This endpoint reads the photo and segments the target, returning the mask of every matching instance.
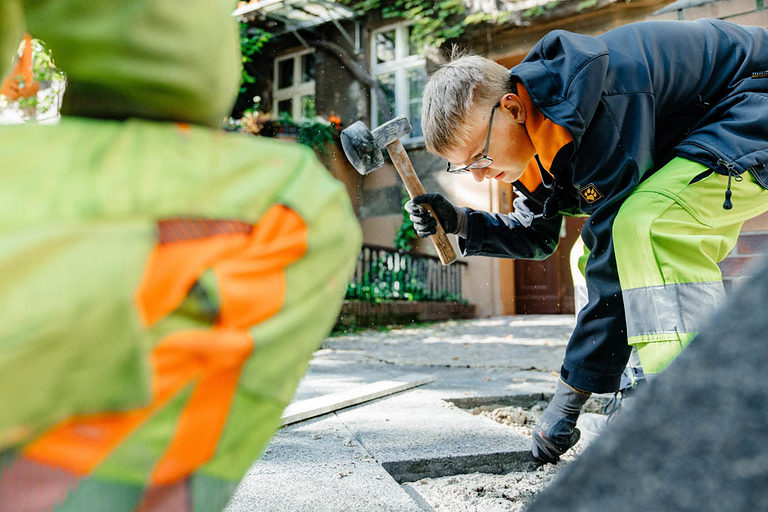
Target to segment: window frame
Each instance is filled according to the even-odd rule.
[[[274,115],[278,115],[278,106],[279,102],[290,99],[292,101],[291,116],[294,121],[300,121],[303,119],[302,112],[301,97],[311,95],[316,99],[316,79],[306,82],[301,83],[302,63],[302,56],[315,53],[315,49],[305,49],[276,57],[273,65],[272,110]],[[285,88],[279,88],[279,66],[283,62],[290,59],[294,60],[293,71],[293,85]]]
[[[409,55],[409,37],[408,29],[414,22],[401,22],[395,24],[387,25],[372,31],[370,39],[370,70],[373,77],[378,80],[378,76],[383,74],[394,73],[394,85],[395,107],[394,117],[405,116],[409,118],[409,105],[412,99],[408,89],[407,72],[413,69],[421,69],[426,71],[426,58],[421,54]],[[377,63],[377,55],[376,36],[381,33],[387,32],[395,30],[395,57],[391,62]],[[375,93],[371,90],[371,125],[375,127],[381,124],[379,116]],[[423,135],[415,136],[410,135],[403,139],[412,142],[423,142]]]

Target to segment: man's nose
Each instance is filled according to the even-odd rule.
[[[470,169],[470,172],[473,177],[473,178],[477,183],[481,183],[485,177],[486,175],[487,168],[485,169]]]

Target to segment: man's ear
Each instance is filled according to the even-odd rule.
[[[514,120],[519,123],[525,123],[526,117],[526,111],[522,101],[519,96],[513,93],[505,93],[500,100],[500,108],[508,113],[512,114]]]

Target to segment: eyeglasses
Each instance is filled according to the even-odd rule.
[[[483,169],[488,167],[493,163],[493,159],[487,156],[490,142],[493,119],[495,111],[500,105],[498,102],[493,108],[491,114],[485,148],[482,155],[469,164],[465,166],[457,168],[452,168],[450,162],[448,162],[446,170],[448,173],[457,174],[467,173],[473,169]]]

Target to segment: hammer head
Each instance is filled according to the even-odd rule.
[[[365,175],[379,168],[384,165],[382,150],[386,146],[411,132],[411,125],[403,115],[385,123],[372,131],[361,121],[357,121],[341,132],[341,140],[343,149],[349,161],[361,175]]]

